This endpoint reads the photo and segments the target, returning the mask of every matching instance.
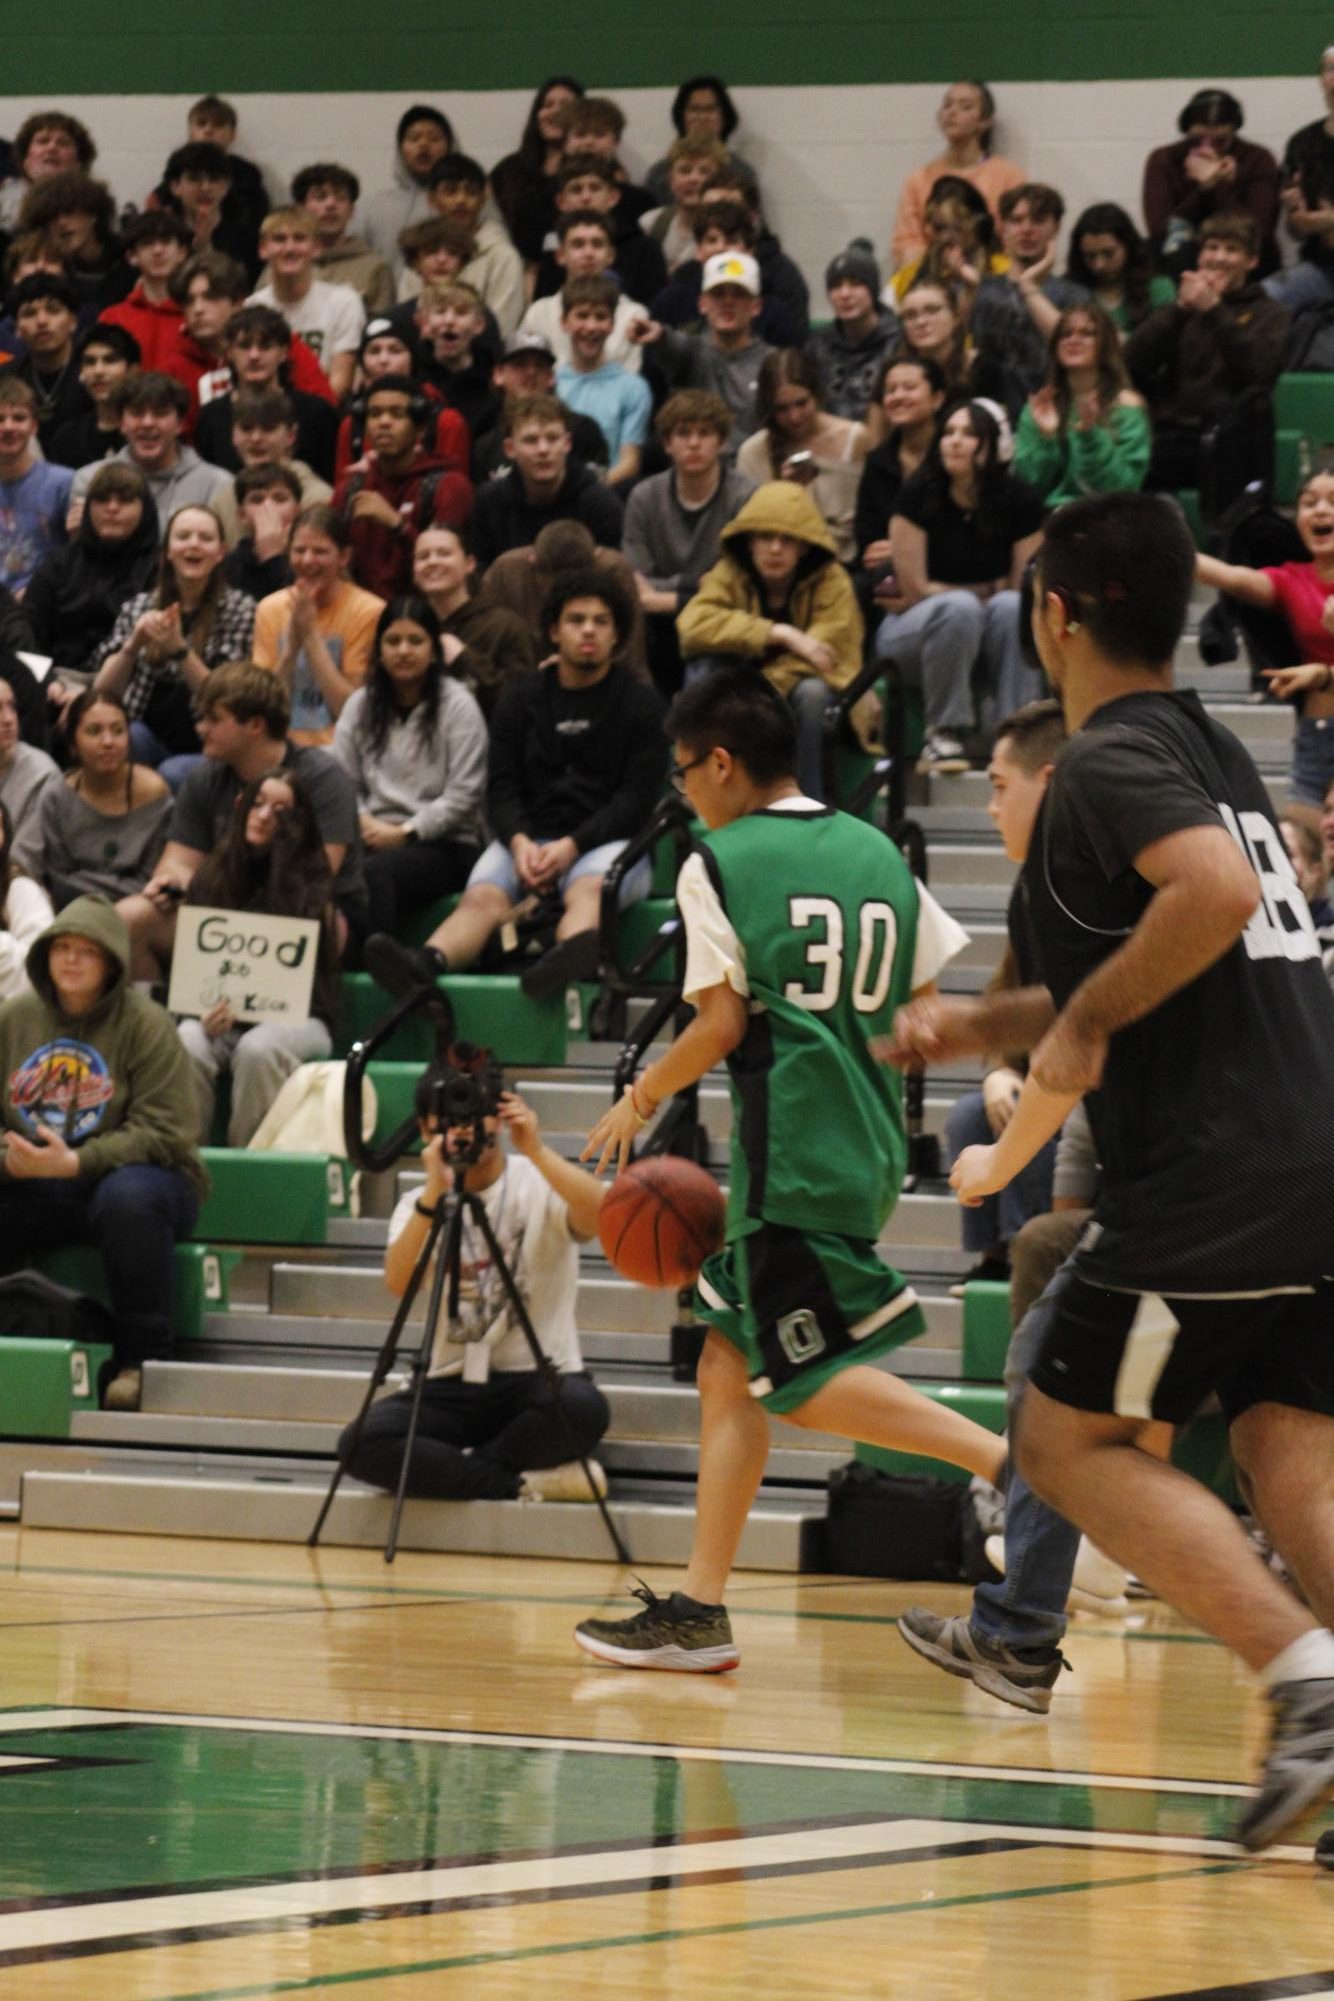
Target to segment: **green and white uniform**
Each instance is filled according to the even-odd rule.
[[[797,796],[704,835],[680,872],[676,893],[687,935],[686,999],[725,982],[750,1003],[748,1031],[728,1062],[734,1111],[726,1249],[704,1265],[696,1295],[697,1310],[747,1356],[752,1393],[775,1412],[797,1408],[839,1369],[899,1345],[924,1330],[920,1307],[901,1275],[880,1261],[874,1245],[900,1191],[906,1159],[901,1080],[871,1057],[869,1041],[890,1031],[895,1011],[966,943],[966,935],[915,880],[895,845],[869,824]]]

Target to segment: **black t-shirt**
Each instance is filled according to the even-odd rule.
[[[1283,169],[1285,180],[1299,179],[1305,205],[1314,208],[1323,200],[1334,201],[1334,139],[1326,129],[1323,119],[1302,128],[1291,136],[1284,154]],[[1324,268],[1334,267],[1334,242],[1327,236],[1314,236],[1303,240],[1300,257]]]
[[[556,668],[522,676],[505,687],[493,715],[488,772],[488,814],[495,836],[508,844],[518,831],[542,840],[573,836],[582,855],[607,842],[630,838],[647,822],[661,790],[667,761],[667,745],[662,726],[664,706],[656,690],[618,666],[600,681],[582,690],[562,687]]]
[[[339,906],[357,911],[365,904],[367,893],[355,787],[340,763],[329,753],[314,746],[297,746],[288,742],[281,766],[292,774],[308,792],[322,842],[346,848],[333,887],[334,900]],[[202,854],[210,852],[228,829],[236,800],[245,787],[229,765],[207,757],[185,779],[176,797],[167,838]]]
[[[893,511],[924,529],[927,539],[927,576],[931,582],[950,585],[992,583],[1010,573],[1013,545],[1036,532],[1042,525],[1045,505],[1034,489],[1013,475],[1004,474],[998,483],[993,502],[982,514],[966,513],[958,507],[940,474],[923,467],[901,486]]]
[[[1104,1176],[1090,1231],[1077,1254],[1080,1271],[1095,1283],[1161,1293],[1234,1294],[1307,1282],[1334,1269],[1334,999],[1323,972],[1316,937],[1262,782],[1241,743],[1209,719],[1193,692],[1130,693],[1096,711],[1059,756],[1022,874],[1041,972],[1058,1008],[1130,936],[1156,892],[1133,866],[1147,847],[1173,833],[1200,826],[1226,829],[1258,874],[1265,897],[1240,940],[1215,964],[1147,1016],[1112,1036],[1102,1083],[1085,1100]]]

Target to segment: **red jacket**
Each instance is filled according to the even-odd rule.
[[[107,307],[99,315],[99,322],[121,327],[137,341],[141,350],[141,367],[147,371],[170,370],[166,359],[176,346],[183,329],[182,308],[174,300],[152,301],[147,298],[140,282],[122,302]]]
[[[436,417],[433,437],[425,448],[450,469],[468,475],[470,467],[471,435],[466,419],[457,411],[441,404]],[[335,460],[334,479],[336,486],[358,459],[362,446],[364,423],[349,412],[341,419],[338,430]]]
[[[386,599],[410,589],[416,536],[428,525],[462,527],[472,511],[472,482],[440,457],[419,449],[407,472],[392,477],[382,471],[371,454],[340,478],[332,502],[348,522],[352,554],[351,571],[356,583]],[[399,515],[400,525],[393,529],[380,521],[352,516],[351,509],[357,495],[366,492],[382,495]]]

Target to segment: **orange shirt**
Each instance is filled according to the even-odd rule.
[[[316,624],[337,669],[354,688],[363,684],[369,668],[377,622],[385,607],[382,599],[346,581],[335,592],[328,607],[319,607]],[[300,745],[326,745],[333,740],[335,719],[303,648],[297,655],[291,685],[292,723],[288,736]],[[262,599],[256,611],[252,657],[257,665],[276,672],[284,654],[290,622],[293,591],[291,586]]]
[[[958,168],[951,165],[948,157],[942,157],[911,173],[904,181],[891,241],[891,258],[895,267],[922,255],[926,247],[924,224],[926,204],[933,184],[941,175],[950,174],[968,182],[983,195],[994,218],[1000,196],[1010,189],[1023,184],[1028,177],[1017,164],[998,155],[989,155],[973,167]]]

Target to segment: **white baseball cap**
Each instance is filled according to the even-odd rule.
[[[730,250],[714,254],[705,261],[701,283],[701,292],[706,292],[724,285],[733,285],[743,288],[755,297],[761,296],[762,288],[759,266],[755,258],[745,251]]]

